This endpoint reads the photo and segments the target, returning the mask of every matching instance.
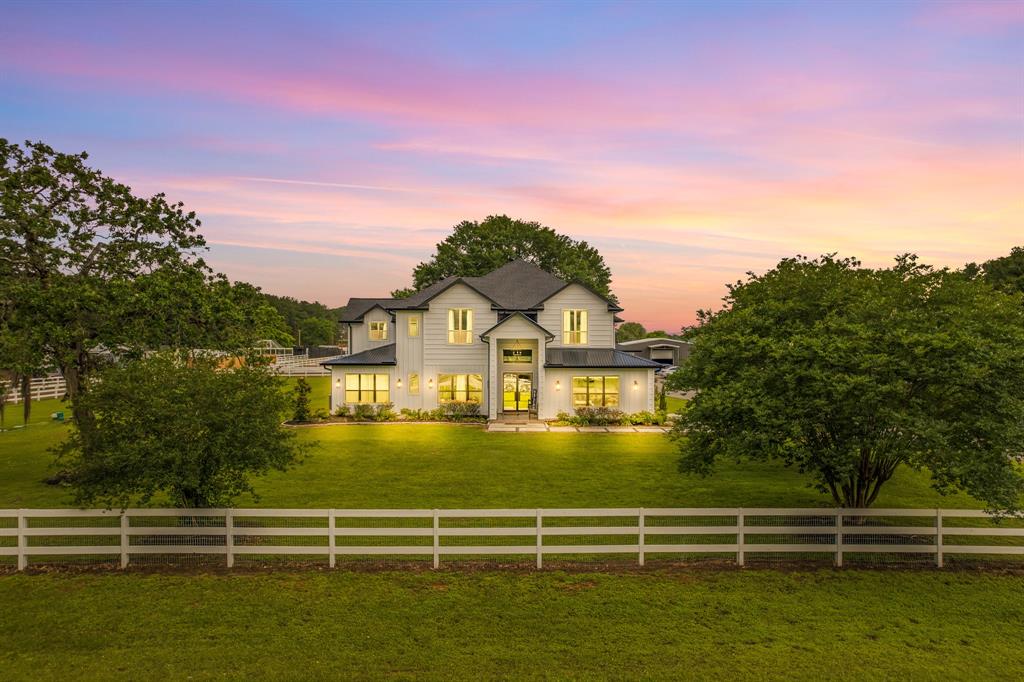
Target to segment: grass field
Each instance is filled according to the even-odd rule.
[[[777,464],[724,464],[714,476],[705,479],[681,474],[676,470],[676,449],[664,436],[652,434],[487,433],[475,426],[386,424],[361,426],[341,425],[301,428],[299,437],[316,443],[316,448],[303,464],[285,473],[275,473],[256,481],[261,500],[242,499],[239,504],[272,507],[363,507],[372,508],[670,506],[829,506],[829,499],[806,486],[807,478]],[[49,448],[61,442],[68,425],[41,423],[0,434],[0,508],[70,506],[68,491],[42,482],[53,470]],[[904,468],[884,489],[877,506],[918,507],[979,507],[978,503],[965,495],[942,497],[930,489],[927,475]]]
[[[967,573],[706,571],[623,574],[589,573],[336,573],[201,575],[45,575],[0,577],[0,666],[5,680],[74,679],[515,679],[530,678],[815,680],[819,679],[1006,680],[1024,677],[1024,599],[1024,578]]]

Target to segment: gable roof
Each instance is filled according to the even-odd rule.
[[[348,365],[392,365],[396,364],[396,345],[393,343],[373,348],[350,355],[341,356],[319,363],[323,366]]]
[[[374,308],[379,307],[385,311],[389,310],[389,306],[397,299],[387,298],[350,298],[348,303],[340,312],[340,322],[344,323],[353,322],[361,322],[364,315]]]
[[[472,289],[490,302],[493,309],[513,311],[541,309],[545,301],[571,285],[578,284],[606,302],[611,312],[622,311],[620,307],[581,282],[567,282],[531,263],[519,258],[484,275],[467,277],[449,276],[403,299],[365,298],[353,298],[343,311],[341,322],[361,322],[363,315],[377,305],[389,311],[396,310],[425,309],[430,300],[457,284],[462,284]]]
[[[549,341],[555,338],[554,334],[545,329],[535,321],[520,311],[516,311],[502,319],[496,324],[487,330],[480,334],[480,338],[486,341],[488,337],[492,332],[505,324],[514,318],[518,317],[523,319],[531,325],[535,327],[545,335]]]

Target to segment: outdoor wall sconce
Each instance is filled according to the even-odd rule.
[[[341,380],[339,377],[336,381],[335,386],[340,388],[341,386]]]
[[[639,390],[639,384],[637,380],[634,380],[633,385],[633,390],[635,391]]]
[[[396,383],[396,387],[399,389],[403,388],[402,387],[402,380],[399,378]]]
[[[433,379],[429,377],[427,385],[428,389],[432,389],[433,387]]]
[[[560,381],[556,380],[555,386],[555,390],[558,391],[560,391]]]

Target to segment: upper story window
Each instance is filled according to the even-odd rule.
[[[387,340],[387,321],[371,321],[368,328],[369,338],[371,341]]]
[[[419,395],[420,391],[419,384],[419,375],[416,373],[410,373],[408,377],[408,391],[410,395]]]
[[[414,337],[418,337],[420,333],[420,316],[415,314],[408,317],[408,324],[407,328],[408,332],[408,337],[412,338]]]
[[[472,309],[466,308],[460,308],[456,309],[449,309],[448,314],[448,344],[468,344],[472,343],[473,318],[473,313]]]
[[[588,324],[588,311],[584,309],[567,309],[563,311],[563,345],[580,345],[587,344]]]

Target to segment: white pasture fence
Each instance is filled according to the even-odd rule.
[[[334,568],[339,560],[385,558],[430,560],[437,569],[443,559],[527,557],[541,569],[547,556],[581,560],[633,555],[641,567],[649,559],[719,558],[744,566],[750,558],[767,555],[802,560],[827,560],[839,567],[858,557],[914,556],[940,568],[951,555],[985,555],[990,558],[1024,559],[1024,517],[995,518],[979,510],[912,509],[720,508],[594,508],[585,509],[131,509],[123,511],[59,509],[0,509],[0,560],[12,561],[20,571],[34,562],[81,559],[116,560],[123,569],[133,560],[171,560],[175,557],[221,556],[227,568],[246,557],[309,559],[316,556]]]
[[[44,377],[36,377],[31,380],[30,389],[31,400],[54,399],[58,399],[63,398],[67,389],[65,379],[60,375],[51,375]],[[20,403],[22,399],[20,385],[14,385],[8,390],[7,401],[11,403]]]
[[[270,366],[275,371],[284,376],[330,376],[330,371],[319,364],[333,358],[326,357],[309,358],[307,354],[298,354],[289,356],[278,356]]]

